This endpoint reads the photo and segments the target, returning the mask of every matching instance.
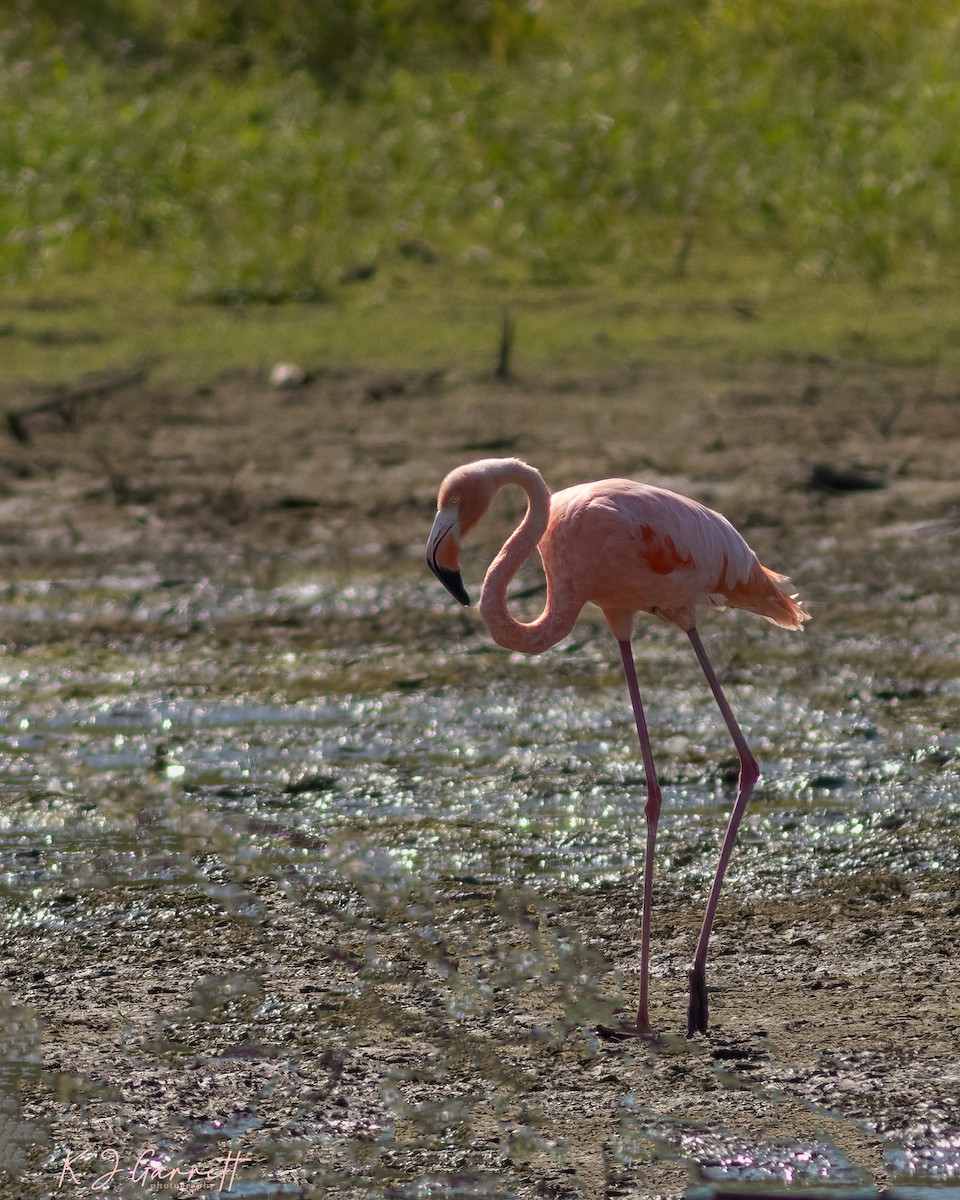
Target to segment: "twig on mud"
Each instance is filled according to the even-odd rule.
[[[930,373],[925,387],[918,396],[912,396],[905,392],[894,399],[887,412],[875,418],[875,425],[880,436],[886,439],[890,437],[894,424],[907,409],[929,400],[933,394],[940,367],[941,354],[938,348],[930,361]]]
[[[133,368],[103,373],[91,377],[85,382],[73,386],[55,385],[55,390],[43,400],[24,408],[7,410],[7,429],[16,440],[25,445],[31,444],[32,438],[26,422],[34,416],[51,415],[58,417],[67,425],[72,425],[76,417],[76,408],[83,401],[99,397],[141,381],[147,375],[147,368],[144,363]]]
[[[115,505],[121,507],[131,503],[133,496],[127,476],[115,470],[111,463],[103,452],[98,450],[94,455],[106,475]]]

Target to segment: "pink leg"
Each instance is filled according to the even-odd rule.
[[[661,792],[657,777],[644,715],[630,641],[619,641],[621,656],[636,723],[647,785],[646,818],[646,845],[643,882],[643,901],[641,927],[641,951],[640,994],[636,1026],[623,1026],[622,1033],[649,1037],[653,1035],[648,1011],[650,943],[655,844],[661,804]]]
[[[724,877],[731,856],[739,825],[759,775],[759,769],[728,703],[696,629],[691,627],[688,634],[718,706],[736,747],[740,763],[740,770],[737,796],[730,816],[695,955],[689,974],[690,995],[688,1013],[688,1037],[697,1032],[706,1032],[708,1023],[708,1007],[705,974],[707,949]]]

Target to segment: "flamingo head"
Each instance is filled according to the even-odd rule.
[[[447,589],[461,604],[468,605],[470,601],[460,573],[460,552],[463,537],[481,518],[489,506],[497,489],[497,484],[490,476],[489,464],[495,459],[458,467],[444,479],[439,491],[436,517],[427,544],[426,556],[428,565]]]

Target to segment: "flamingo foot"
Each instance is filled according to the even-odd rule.
[[[708,1001],[704,966],[695,963],[690,969],[688,974],[690,993],[688,1011],[687,1036],[692,1037],[696,1033],[706,1033],[708,1026]]]
[[[659,1042],[661,1035],[650,1025],[649,1020],[638,1012],[636,1020],[632,1021],[621,1020],[616,1026],[604,1025],[598,1026],[598,1032],[605,1040],[623,1040],[635,1038],[641,1039],[652,1043]]]

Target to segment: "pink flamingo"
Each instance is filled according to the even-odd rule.
[[[587,601],[601,609],[619,646],[639,739],[647,787],[639,1004],[635,1023],[622,1026],[622,1034],[652,1037],[648,1008],[650,939],[654,854],[661,799],[631,647],[635,615],[648,612],[680,627],[689,638],[737,751],[740,767],[738,787],[689,976],[688,1036],[708,1029],[708,1007],[705,974],[707,949],[724,877],[741,820],[760,771],[728,703],[696,629],[698,605],[743,608],[787,629],[800,629],[809,614],[782,586],[786,578],[763,567],[745,541],[723,516],[680,494],[623,479],[610,479],[573,486],[551,495],[539,471],[517,459],[487,459],[460,466],[445,477],[439,490],[437,515],[427,544],[427,563],[457,601],[470,604],[460,573],[461,540],[487,511],[495,494],[506,485],[519,485],[527,495],[527,513],[486,572],[478,611],[495,641],[506,649],[539,654],[568,635]],[[514,619],[507,609],[507,585],[535,548],[539,549],[547,584],[546,608],[528,624]]]

